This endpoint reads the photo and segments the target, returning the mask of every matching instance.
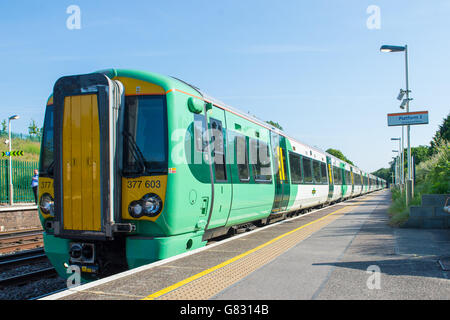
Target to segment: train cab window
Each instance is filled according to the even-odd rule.
[[[326,163],[321,162],[321,180],[322,184],[327,184],[328,182],[327,168]]]
[[[321,175],[320,162],[316,160],[313,160],[313,173],[314,181],[316,184],[320,184],[321,182]]]
[[[306,157],[303,157],[303,167],[304,179],[304,183],[313,183],[313,177],[312,168],[311,159]]]
[[[253,171],[253,175],[255,182],[267,183],[272,181],[272,172],[271,167],[270,154],[268,145],[264,142],[260,140],[254,139],[250,139],[250,162],[252,165]]]
[[[291,177],[291,183],[294,184],[300,184],[302,183],[301,166],[300,156],[291,152],[289,152],[289,158]]]
[[[167,127],[167,120],[165,96],[156,95],[154,96],[127,96],[125,100],[124,141],[124,166],[123,170],[124,174],[166,173],[168,164],[167,157],[168,150]]]
[[[215,171],[215,181],[227,181],[226,169],[225,156],[224,141],[224,137],[222,123],[220,120],[215,119],[211,118],[210,120],[211,128],[211,136],[213,148],[213,155]]]
[[[245,136],[236,136],[235,140],[236,152],[236,160],[238,171],[239,180],[243,182],[247,182],[250,180],[249,167],[246,138]]]
[[[50,105],[46,107],[43,131],[42,146],[40,158],[40,175],[45,176],[53,176],[54,160],[54,145],[53,141],[54,133],[53,121],[54,111],[54,105]]]

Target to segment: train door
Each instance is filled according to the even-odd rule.
[[[328,197],[327,201],[330,202],[333,196],[334,190],[334,183],[332,170],[332,166],[331,157],[327,156],[326,158],[328,171],[329,181],[329,190]]]
[[[54,89],[55,115],[54,119],[55,137],[55,181],[62,181],[55,188],[55,204],[56,212],[54,222],[55,235],[69,238],[87,234],[92,238],[112,238],[114,225],[119,219],[119,205],[117,201],[120,184],[118,165],[117,138],[119,130],[119,114],[122,98],[121,84],[110,80],[102,74],[89,74],[77,76],[63,77],[56,82]]]
[[[352,196],[354,192],[354,188],[355,182],[353,169],[354,168],[350,167],[350,171],[351,187],[351,194]]]
[[[282,212],[286,210],[289,200],[290,194],[289,171],[287,165],[286,138],[275,133],[271,131],[271,144],[272,148],[273,162],[275,185],[275,195],[272,213]]]
[[[209,219],[207,228],[210,229],[220,227],[225,225],[229,215],[232,196],[231,170],[227,161],[227,149],[225,111],[212,105],[212,109],[208,113],[208,124],[210,140],[211,159],[213,170],[213,194],[212,203],[213,207]]]

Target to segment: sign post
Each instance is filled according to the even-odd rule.
[[[408,130],[408,179],[406,185],[406,201],[407,205],[409,204],[414,195],[414,187],[412,175],[411,171],[412,157],[411,157],[409,136],[410,132],[410,125],[429,124],[428,115],[428,111],[419,111],[417,112],[395,113],[387,114],[388,126],[407,126]]]

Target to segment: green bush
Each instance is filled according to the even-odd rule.
[[[416,189],[419,194],[441,194],[450,193],[450,142],[445,141],[437,145],[436,148],[437,152],[428,160],[421,163],[417,166],[416,173]]]
[[[424,194],[441,194],[450,193],[450,143],[445,141],[436,146],[437,152],[429,159],[420,163],[416,169],[416,178],[414,190],[414,197],[411,201],[410,205],[421,205],[421,196]],[[389,225],[393,226],[397,226],[401,224],[409,218],[409,206],[406,205],[406,198],[405,191],[401,192],[398,188],[394,187],[392,190],[392,203],[388,211],[390,219]]]

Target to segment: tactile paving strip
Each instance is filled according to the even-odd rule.
[[[354,208],[358,201],[337,210],[321,218],[304,225],[271,240],[255,248],[233,258],[225,262],[148,296],[144,299],[149,300],[204,300],[211,297],[225,289],[271,261],[286,251],[311,235],[337,219]],[[362,202],[367,201],[366,197]]]

